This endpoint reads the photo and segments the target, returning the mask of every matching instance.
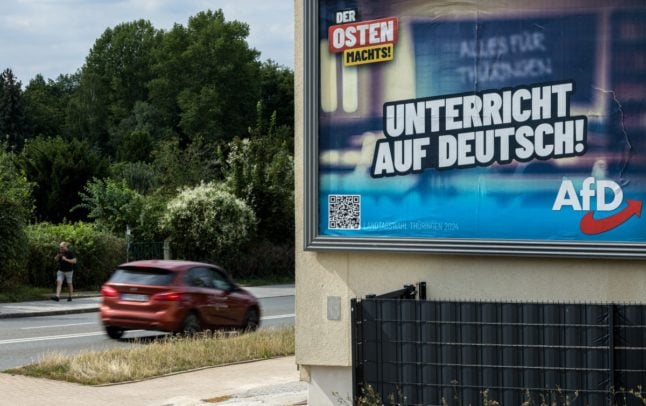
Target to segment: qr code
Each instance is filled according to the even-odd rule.
[[[329,195],[328,198],[329,211],[328,216],[328,225],[329,229],[360,229],[361,221],[361,195]]]

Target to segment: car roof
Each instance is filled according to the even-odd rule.
[[[198,266],[203,266],[221,269],[217,265],[193,261],[177,260],[141,260],[126,263],[119,265],[119,268],[154,268],[175,271],[179,271],[189,269]]]

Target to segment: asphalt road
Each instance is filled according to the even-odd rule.
[[[73,354],[85,351],[101,350],[111,348],[145,345],[146,341],[160,337],[164,333],[145,331],[128,331],[121,340],[113,340],[107,337],[100,323],[98,312],[87,313],[10,319],[0,319],[0,371],[34,362],[44,355],[50,353]],[[259,298],[262,308],[262,327],[293,325],[294,321],[294,296]]]

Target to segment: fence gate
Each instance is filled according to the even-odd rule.
[[[405,405],[482,405],[487,400],[494,400],[505,406],[519,406],[531,398],[532,404],[585,405],[643,405],[636,395],[627,393],[646,383],[646,306],[627,304],[523,303],[450,301],[399,299],[389,297],[369,297],[363,300],[351,300],[354,396],[358,397],[370,386],[389,404],[388,397],[393,396]]]

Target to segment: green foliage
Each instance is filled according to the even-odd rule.
[[[10,199],[3,195],[0,195],[0,288],[4,289],[11,288],[21,283],[24,279],[26,269],[27,253],[27,240],[23,228],[24,226],[22,213],[23,209],[20,204]]]
[[[156,53],[154,71],[156,76],[149,84],[151,100],[169,119],[169,124],[179,127],[187,138],[202,137],[208,142],[231,139],[237,135],[244,135],[253,123],[255,104],[259,96],[259,64],[256,59],[260,53],[250,48],[245,39],[249,34],[249,26],[237,21],[226,21],[223,12],[208,10],[190,18],[187,27],[177,24],[169,32],[164,34]]]
[[[36,205],[36,214],[38,219],[53,222],[60,222],[65,219],[78,220],[84,218],[84,213],[77,211],[70,213],[70,209],[81,203],[78,193],[87,182],[94,177],[101,178],[107,173],[107,162],[88,142],[75,139],[68,141],[60,137],[50,138],[39,137],[26,143],[21,159],[27,179],[37,185],[34,194]]]
[[[29,220],[33,207],[33,201],[31,197],[31,193],[33,186],[18,169],[15,164],[15,154],[7,153],[4,148],[0,148],[0,288],[13,288],[23,282],[25,276],[27,256],[27,240],[23,230],[25,222]]]
[[[160,182],[156,171],[152,164],[138,161],[140,162],[117,162],[111,165],[109,170],[111,179],[124,181],[129,188],[134,190],[142,194],[152,193],[158,186]]]
[[[70,242],[72,251],[76,254],[78,261],[75,267],[74,281],[75,289],[91,289],[100,287],[109,277],[117,265],[125,261],[126,255],[126,244],[124,239],[116,237],[107,232],[98,230],[93,224],[83,223],[53,225],[46,222],[26,227],[29,258],[27,268],[29,270],[28,281],[32,286],[53,287],[56,264],[54,257],[58,251],[58,245],[60,241]]]
[[[203,86],[198,92],[187,89],[181,92],[178,97],[178,102],[181,112],[179,126],[186,134],[191,134],[191,138],[196,136],[203,137],[208,136],[215,139],[224,139],[227,135],[221,125],[227,111],[227,107],[224,103],[224,98],[220,96],[217,87],[214,85]]]
[[[293,240],[294,230],[294,184],[293,159],[288,149],[287,142],[275,137],[268,136],[242,140],[236,139],[229,144],[229,154],[227,160],[227,184],[235,194],[253,208],[259,220],[258,233],[261,238],[280,243],[285,243]]]
[[[203,182],[210,182],[220,178],[221,162],[213,144],[208,144],[198,138],[185,148],[181,148],[179,139],[173,138],[159,143],[153,153],[154,158],[153,167],[159,181],[158,187],[162,189],[166,194],[173,193],[183,187],[195,186]]]
[[[102,83],[97,75],[87,71],[78,76],[79,85],[77,90],[73,94],[70,99],[66,113],[65,124],[66,135],[72,138],[86,141],[95,147],[104,148],[108,141],[108,128],[107,121],[108,111],[104,108],[103,95],[107,90],[104,83]]]
[[[173,239],[173,257],[196,260],[209,260],[218,262],[221,257],[229,255],[236,255],[240,247],[251,239],[255,231],[256,218],[251,208],[220,185],[211,183],[200,185],[194,188],[187,188],[181,191],[178,196],[171,200],[162,219],[162,228]]]
[[[32,195],[34,184],[28,181],[24,173],[20,171],[16,162],[16,155],[12,153],[6,153],[4,148],[0,148],[0,190],[4,199],[14,202],[17,206],[17,211],[13,213],[24,221],[29,220],[34,208],[34,203]]]
[[[160,38],[160,33],[147,21],[140,20],[132,22],[119,24],[113,28],[109,28],[97,39],[88,56],[81,72],[81,86],[74,98],[74,118],[70,120],[73,124],[74,136],[88,138],[95,145],[99,146],[102,150],[111,152],[109,136],[111,129],[117,127],[122,120],[129,116],[137,101],[146,101],[148,97],[147,83],[151,80],[152,54]]]
[[[169,199],[161,194],[152,194],[150,195],[144,196],[142,208],[138,223],[133,230],[133,239],[136,241],[153,241],[158,242],[163,241],[166,237],[161,227],[160,223],[161,219],[165,212]]]
[[[17,80],[11,69],[5,69],[0,75],[0,133],[7,143],[7,147],[14,151],[20,151],[28,133],[23,96],[21,88],[21,82]]]
[[[260,70],[260,100],[263,106],[263,113],[262,117],[263,121],[269,123],[274,113],[276,114],[274,126],[278,127],[283,126],[288,126],[293,128],[294,118],[294,75],[291,69],[281,66],[270,60],[262,63]]]
[[[163,126],[163,120],[160,110],[146,102],[136,101],[130,115],[125,118],[115,127],[111,128],[110,133],[110,141],[111,147],[116,153],[116,157],[118,161],[140,162],[150,162],[152,158],[150,153],[155,145],[163,138],[172,135],[173,132]]]
[[[99,229],[108,231],[118,236],[125,235],[126,228],[130,227],[132,238],[136,241],[160,241],[164,239],[160,224],[160,220],[166,208],[169,199],[163,195],[155,193],[144,195],[130,188],[124,179],[118,180],[107,178],[105,179],[94,179],[86,185],[81,193],[82,203],[76,208],[83,208],[89,211],[88,217],[95,220],[95,224]]]
[[[78,85],[78,83],[68,76],[60,75],[56,81],[51,80],[45,81],[42,75],[38,74],[29,83],[24,92],[25,112],[28,119],[32,136],[55,136],[64,134],[66,110],[71,96]]]
[[[93,45],[82,68],[74,74],[59,76],[55,81],[38,74],[24,90],[8,68],[0,76],[0,148],[12,152],[0,154],[0,189],[15,223],[6,226],[19,241],[21,224],[36,220],[57,223],[92,219],[96,224],[92,232],[121,236],[129,224],[135,242],[161,241],[171,232],[179,255],[231,263],[236,274],[254,277],[293,274],[293,85],[293,71],[272,62],[258,62],[259,52],[248,45],[249,26],[239,21],[226,21],[222,10],[208,11],[192,16],[186,25],[176,24],[170,31],[156,30],[150,22],[142,20],[124,23],[105,30]],[[87,226],[61,225],[64,229],[48,232],[30,259],[40,271],[43,285],[51,285],[51,255],[43,253],[77,228],[85,230]],[[183,219],[178,203],[186,199],[197,205],[185,210],[195,217]],[[202,200],[189,194],[208,188],[210,199]],[[19,275],[20,255],[11,258],[15,275]],[[215,182],[227,184],[227,189],[213,186]],[[252,237],[257,224],[259,232],[257,240]],[[251,141],[231,140],[247,136]],[[29,235],[39,241],[32,228]]]
[[[136,227],[143,208],[143,197],[135,191],[129,188],[124,181],[118,181],[111,179],[98,179],[94,178],[85,186],[80,194],[82,203],[72,209],[84,208],[89,212],[88,217],[95,220],[95,224],[101,229],[111,232],[115,234],[125,233],[127,227]]]

